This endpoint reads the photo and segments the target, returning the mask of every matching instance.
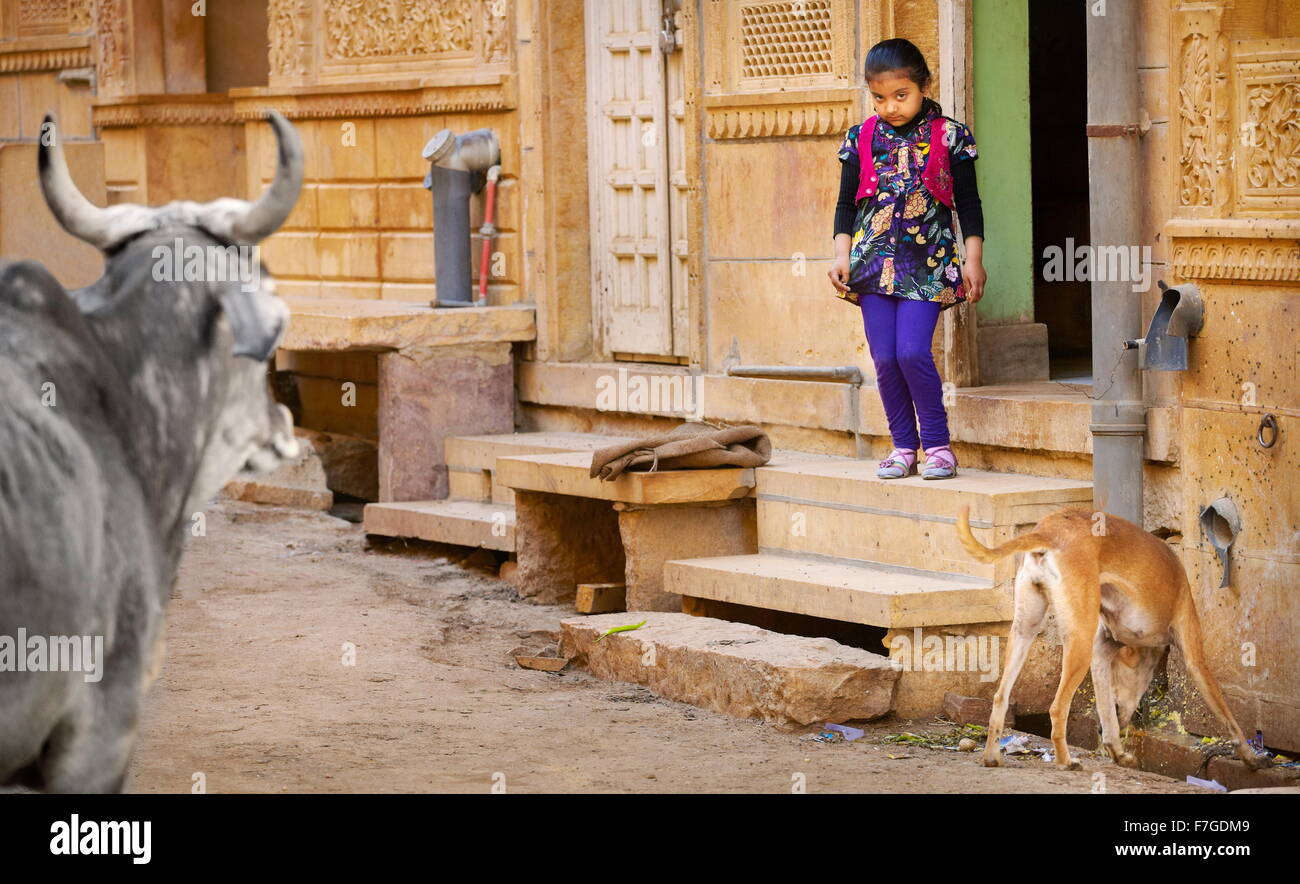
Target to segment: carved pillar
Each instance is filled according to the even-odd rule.
[[[1178,84],[1172,135],[1179,152],[1173,185],[1175,215],[1181,217],[1227,217],[1229,213],[1231,182],[1225,174],[1231,160],[1229,68],[1228,43],[1222,29],[1223,8],[1218,5],[1184,4],[1175,10],[1172,30],[1175,46],[1171,56]]]
[[[94,21],[98,94],[102,99],[134,95],[202,93],[206,90],[203,17],[193,15],[190,5],[156,0],[94,0]]]
[[[314,55],[314,38],[316,31],[314,27],[315,5],[309,0],[270,0],[268,11],[269,82],[271,86],[304,84],[313,81],[315,72]]]

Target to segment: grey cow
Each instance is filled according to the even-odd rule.
[[[39,150],[39,175],[46,202],[63,228],[105,253],[104,276],[86,288],[67,293],[42,265],[31,262],[0,263],[0,786],[63,792],[119,791],[135,740],[140,703],[161,662],[165,609],[193,515],[239,470],[266,471],[298,452],[288,411],[268,397],[265,364],[282,336],[288,312],[250,248],[277,230],[296,203],[303,179],[303,149],[295,129],[277,113],[268,117],[278,139],[278,167],[272,184],[257,201],[175,202],[155,209],[125,204],[102,209],[89,204],[71,180],[58,138]],[[32,648],[36,637],[102,636],[102,673],[98,681],[78,671],[31,671],[3,653],[6,636],[14,649],[20,630]],[[176,248],[205,256],[192,273],[168,280],[158,270]]]

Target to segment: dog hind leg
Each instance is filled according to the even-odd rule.
[[[1061,678],[1049,711],[1052,724],[1052,740],[1059,769],[1080,769],[1080,764],[1069,756],[1067,741],[1067,727],[1072,698],[1089,669],[1093,645],[1100,619],[1100,575],[1096,560],[1091,554],[1083,553],[1068,557],[1061,556],[1056,569],[1061,578],[1049,586],[1052,607],[1056,614],[1063,645]]]
[[[1035,583],[1032,575],[1036,572],[1026,561],[1016,575],[1013,618],[1010,634],[1010,644],[1001,678],[994,697],[992,711],[987,731],[986,745],[982,758],[984,766],[999,766],[1001,762],[999,741],[1001,736],[1012,690],[1029,652],[1043,627],[1047,611],[1047,601],[1043,592]]]

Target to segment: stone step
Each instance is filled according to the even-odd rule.
[[[984,545],[998,545],[1025,531],[1045,515],[1064,506],[1092,507],[1091,482],[959,468],[954,479],[926,480],[918,476],[895,479],[878,479],[876,460],[840,460],[767,466],[756,469],[756,490],[760,549],[807,553],[977,577],[1008,585],[1014,576],[1014,556],[989,565],[973,560],[961,545],[954,526],[961,507],[969,503],[972,532]]]
[[[458,436],[446,438],[445,455],[449,473],[449,496],[456,499],[475,500],[490,500],[506,504],[513,503],[512,491],[495,480],[494,473],[497,457],[572,452],[589,452],[628,440],[624,437],[579,432],[544,431],[538,432]]]
[[[481,501],[439,500],[431,501],[372,503],[366,505],[363,516],[364,530],[369,534],[416,539],[513,552],[515,548],[515,511],[513,506]]]
[[[876,718],[891,711],[893,689],[899,673],[886,657],[826,639],[786,635],[750,625],[679,613],[631,612],[571,618],[561,621],[560,654],[597,677],[643,685],[661,697],[741,717],[755,717],[782,728]],[[596,639],[608,629],[645,620],[644,627]]]
[[[893,628],[1010,621],[1012,614],[1012,594],[986,579],[819,556],[763,551],[758,554],[669,560],[664,566],[664,590],[689,597],[709,599],[836,620]]]
[[[589,475],[592,458],[590,451],[553,454],[499,457],[496,463],[496,482],[514,489],[636,504],[693,503],[730,500],[748,496],[753,490],[755,469],[750,468],[687,469],[649,472],[627,471],[610,482]]]

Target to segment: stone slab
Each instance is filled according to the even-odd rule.
[[[373,503],[365,505],[363,520],[366,533],[386,536],[410,538],[512,552],[515,548],[515,512],[513,507],[505,507],[487,502],[455,500]]]
[[[584,451],[588,452],[629,440],[625,437],[609,436],[595,433],[557,432],[531,432],[461,436],[450,438],[445,442],[448,466],[494,470],[496,457]]]
[[[673,470],[651,472],[626,472],[610,482],[589,476],[592,455],[588,452],[569,452],[560,454],[501,457],[496,462],[496,481],[511,488],[594,499],[641,504],[685,503],[726,500],[749,496],[754,486],[754,469],[741,468]]]
[[[986,579],[913,570],[862,562],[767,552],[757,554],[667,561],[664,570],[664,589],[677,594],[844,621],[887,627],[912,627],[1011,620],[1012,612],[1011,596]]]
[[[239,478],[229,482],[222,488],[222,496],[233,499],[278,506],[320,510],[329,510],[333,505],[333,494],[327,486],[326,475],[321,458],[310,437],[295,430],[299,446],[299,454],[295,460],[284,463],[274,470],[263,475]]]
[[[885,657],[825,639],[786,635],[743,624],[679,613],[631,612],[561,620],[561,655],[600,678],[642,684],[661,697],[741,717],[758,718],[782,728],[876,718],[889,713],[897,673]],[[607,629],[646,620],[642,628],[595,639]]]
[[[290,322],[280,347],[289,350],[396,350],[471,343],[533,340],[536,332],[533,307],[529,305],[463,308],[437,308],[402,302],[367,299],[287,296],[283,299],[290,309]]]

